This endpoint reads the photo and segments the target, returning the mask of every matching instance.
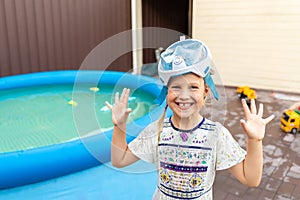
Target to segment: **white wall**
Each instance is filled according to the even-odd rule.
[[[267,89],[279,91],[294,92],[300,93],[300,0],[206,0],[193,0],[192,33],[193,37],[204,41],[209,47],[212,53],[218,71],[222,79],[223,84],[231,86],[246,85],[255,88]]]

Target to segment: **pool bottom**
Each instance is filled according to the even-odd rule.
[[[91,200],[99,199],[112,200],[132,200],[136,199],[151,200],[157,184],[157,173],[153,165],[142,161],[138,161],[129,168],[149,169],[144,173],[131,173],[122,171],[122,169],[116,169],[111,166],[110,163],[91,168],[86,170],[61,177],[42,182],[37,183],[5,190],[0,190],[0,199],[19,200],[25,200],[29,199],[34,200],[46,199],[65,200],[74,200],[78,199]]]

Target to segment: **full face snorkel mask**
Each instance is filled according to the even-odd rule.
[[[171,77],[185,74],[190,72],[194,73],[199,76],[204,78],[205,82],[209,87],[214,96],[218,101],[219,95],[216,89],[212,78],[210,74],[210,71],[212,63],[212,57],[210,52],[207,46],[202,42],[198,40],[192,39],[185,39],[187,40],[182,40],[175,43],[170,46],[161,54],[161,58],[158,65],[158,73],[160,78],[164,85],[160,95],[156,100],[156,103],[161,104],[165,100],[167,93],[167,85]]]

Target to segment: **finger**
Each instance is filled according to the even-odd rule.
[[[106,106],[107,106],[111,111],[113,107],[112,106],[109,102],[105,101]]]
[[[127,88],[126,90],[126,94],[124,98],[124,104],[125,102],[127,106],[128,104],[128,102],[130,93],[130,89]]]
[[[273,113],[271,116],[270,116],[265,119],[264,120],[265,124],[267,124],[276,117],[275,116]]]
[[[122,92],[122,94],[120,100],[121,102],[127,104],[129,96],[129,91],[131,91],[127,88],[124,88]]]
[[[241,125],[244,130],[246,130],[246,121],[243,119],[241,119],[240,122]]]
[[[119,92],[116,92],[115,95],[115,104],[118,104],[119,102]]]
[[[255,101],[254,99],[249,100],[251,101],[251,106],[250,104],[251,109],[251,113],[254,114],[258,113],[257,112]]]
[[[263,116],[263,105],[261,102],[259,105],[258,116],[261,117]]]
[[[126,103],[126,99],[129,99],[127,98],[128,94],[127,90],[129,89],[125,88],[124,88],[122,92],[120,100],[122,103]]]
[[[120,97],[120,101],[123,102],[124,101],[124,97],[126,92],[126,88],[123,88],[123,90]]]
[[[242,103],[245,115],[245,116],[247,120],[251,118],[250,117],[251,114],[245,99],[242,99]]]
[[[126,113],[130,114],[129,113],[133,110],[131,108],[127,108]]]
[[[132,110],[131,108],[127,108],[125,112],[125,114],[126,118],[127,118]]]

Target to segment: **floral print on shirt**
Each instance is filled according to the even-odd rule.
[[[134,140],[129,145],[130,150],[141,159],[147,161],[151,161],[157,165],[158,173],[158,189],[155,197],[159,199],[212,199],[212,186],[214,181],[216,170],[226,169],[242,161],[245,157],[246,153],[233,138],[229,131],[219,123],[204,119],[200,122],[198,126],[191,130],[182,130],[175,128],[169,117],[164,122],[159,144],[157,138],[157,128],[158,124],[156,122],[148,127]],[[181,137],[184,132],[184,139]]]

